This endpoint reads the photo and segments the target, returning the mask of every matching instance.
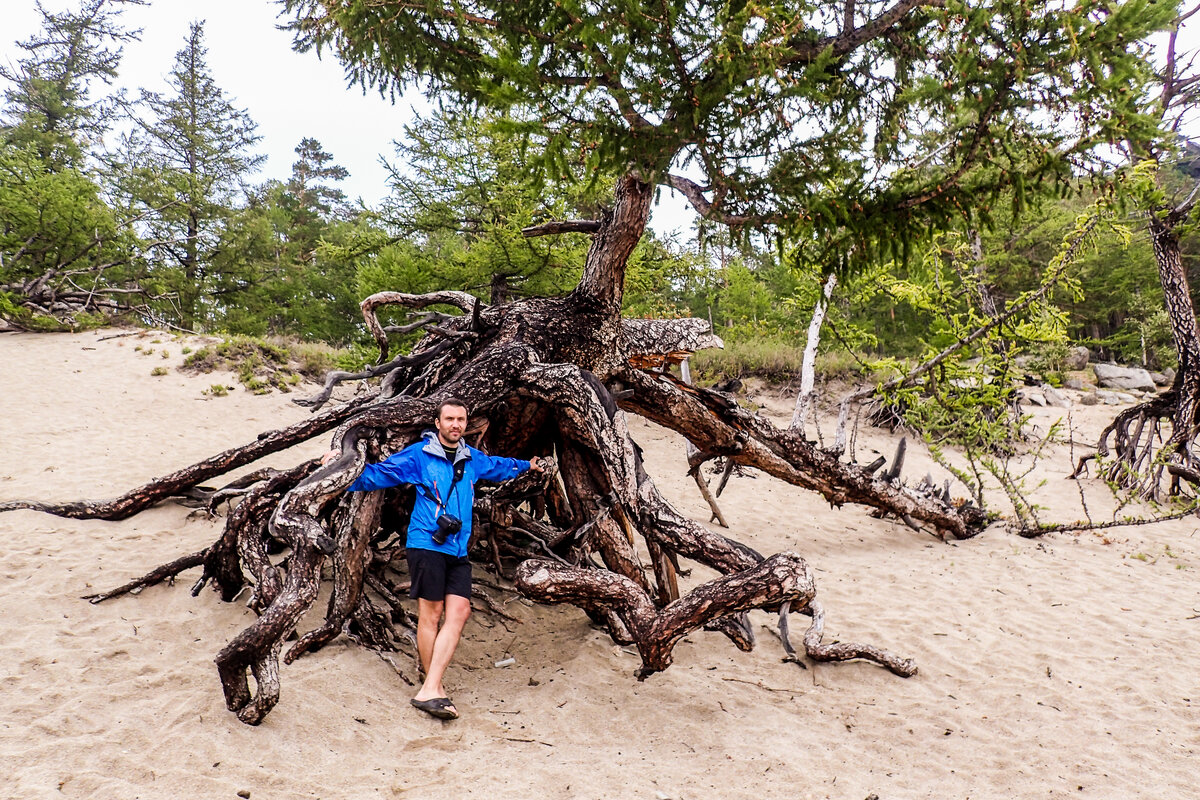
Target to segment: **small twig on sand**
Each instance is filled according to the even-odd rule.
[[[768,686],[759,681],[751,681],[743,679],[730,677],[723,677],[722,681],[742,683],[753,686],[771,692],[794,694],[796,690],[792,689],[777,688]]]

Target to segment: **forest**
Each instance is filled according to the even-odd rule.
[[[349,85],[387,93],[420,89],[439,103],[395,140],[388,198],[374,206],[351,203],[339,185],[347,173],[316,139],[300,138],[290,179],[255,184],[258,139],[252,111],[234,104],[208,71],[203,22],[195,22],[168,70],[168,91],[112,92],[128,30],[118,0],[87,0],[69,12],[43,12],[43,28],[5,68],[0,134],[0,318],[13,331],[77,330],[117,323],[259,341],[262,348],[328,345],[330,355],[312,415],[106,501],[0,503],[0,512],[34,510],[76,519],[124,520],[169,497],[240,498],[217,541],[92,600],[142,589],[197,566],[227,602],[251,584],[255,620],[215,657],[227,709],[257,726],[279,701],[279,665],[321,648],[347,629],[368,649],[392,653],[411,630],[377,533],[400,500],[344,492],[365,465],[412,442],[441,400],[460,397],[472,410],[471,439],[487,451],[554,460],[554,469],[508,483],[478,499],[472,555],[532,601],[577,605],[617,643],[637,647],[640,680],[670,667],[676,644],[695,629],[719,631],[741,651],[755,646],[748,611],[777,612],[782,648],[795,663],[867,660],[907,678],[916,663],[872,644],[823,640],[824,613],[808,562],[790,550],[767,556],[682,514],[659,491],[624,420],[634,414],[685,437],[691,474],[708,497],[703,468],[752,470],[952,542],[973,538],[997,518],[983,491],[995,482],[1013,505],[1011,526],[1026,538],[1065,528],[1043,521],[1004,459],[1035,445],[1023,429],[1021,387],[1065,385],[1076,354],[1162,373],[1165,390],[1115,413],[1092,453],[1080,453],[1076,474],[1094,466],[1125,503],[1149,499],[1161,515],[1194,514],[1200,471],[1194,442],[1200,419],[1200,341],[1191,289],[1200,152],[1187,138],[1197,76],[1178,36],[1191,13],[1167,2],[1009,2],[676,3],[476,2],[443,5],[286,0],[279,7],[297,49],[341,62]],[[845,442],[851,403],[872,422],[966,450],[956,485],[905,481],[903,451],[860,465]],[[739,402],[731,381],[752,375],[799,388],[792,426],[780,427]],[[319,436],[332,436],[335,459],[252,473],[213,491],[200,484]],[[813,375],[851,385],[834,436],[806,434]],[[681,195],[700,216],[690,234],[663,238],[648,227],[656,196]],[[295,639],[296,627],[327,579],[334,588],[324,623]],[[718,574],[697,586],[679,582],[690,560]],[[800,649],[788,637],[789,613],[811,619]],[[345,382],[369,387],[352,399],[330,397]]]
[[[366,363],[371,339],[356,310],[359,300],[381,290],[421,293],[452,286],[494,303],[515,296],[561,294],[576,285],[587,246],[586,235],[526,239],[521,230],[542,220],[587,217],[603,203],[615,176],[586,172],[583,159],[549,171],[542,160],[547,132],[531,130],[521,108],[435,113],[412,122],[389,154],[391,196],[374,208],[351,203],[338,185],[347,173],[314,138],[297,141],[291,179],[256,183],[258,137],[251,109],[237,108],[207,70],[203,22],[196,22],[168,69],[169,92],[112,93],[109,87],[119,73],[121,46],[136,35],[121,26],[121,3],[91,1],[74,10],[44,14],[43,32],[19,43],[23,58],[5,69],[0,205],[6,215],[0,238],[0,316],[9,327],[30,330],[85,328],[117,320],[196,332],[319,341],[347,351],[345,364]],[[702,217],[690,235],[664,240],[649,231],[639,244],[626,274],[625,316],[709,318],[727,347],[698,357],[713,377],[756,374],[786,382],[798,376],[806,329],[828,273],[840,276],[825,319],[833,335],[821,340],[822,364],[835,375],[868,368],[881,358],[912,359],[951,340],[954,316],[978,312],[978,287],[999,307],[1037,286],[1076,217],[1102,194],[1114,207],[1031,327],[1008,332],[1014,348],[1039,360],[1053,377],[1069,344],[1087,346],[1097,357],[1160,370],[1178,363],[1140,203],[1129,186],[1114,181],[1123,163],[1116,149],[1096,171],[1046,176],[1008,186],[988,202],[987,220],[978,208],[911,241],[903,259],[884,253],[851,268],[814,249],[802,232],[734,230]],[[1200,155],[1179,131],[1166,147],[1159,180],[1178,190],[1200,173]],[[962,245],[973,249],[970,267],[939,269],[928,254]],[[1196,237],[1185,230],[1180,244],[1188,278],[1195,268]]]

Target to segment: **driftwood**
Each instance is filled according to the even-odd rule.
[[[960,539],[977,533],[985,521],[982,513],[937,494],[911,491],[896,478],[852,465],[737,405],[729,395],[685,384],[660,370],[697,347],[720,343],[697,320],[622,321],[620,311],[624,267],[649,213],[653,187],[627,176],[618,183],[615,206],[599,219],[579,286],[565,297],[524,299],[489,306],[464,293],[378,294],[362,302],[366,323],[380,343],[381,387],[346,403],[334,404],[299,423],[140,487],[113,501],[56,504],[5,502],[0,509],[31,508],[62,516],[121,519],[266,454],[314,436],[329,434],[342,455],[323,466],[311,461],[242,486],[218,542],[93,601],[170,578],[189,565],[205,568],[195,592],[208,582],[228,601],[250,589],[245,602],[260,616],[215,656],[227,707],[246,723],[259,724],[279,699],[280,664],[319,648],[342,633],[381,653],[410,646],[411,614],[402,601],[403,559],[398,535],[405,523],[403,492],[345,493],[362,468],[415,440],[442,398],[460,397],[472,410],[468,441],[495,454],[550,457],[555,467],[477,492],[472,558],[515,580],[518,591],[538,601],[578,605],[617,641],[635,644],[642,656],[641,679],[667,667],[679,637],[699,628],[720,631],[741,649],[755,642],[745,615],[750,609],[789,610],[813,617],[803,650],[813,660],[869,659],[901,675],[913,674],[911,662],[869,645],[821,644],[822,615],[811,570],[799,555],[784,552],[767,557],[680,514],[665,500],[645,471],[624,414],[634,412],[681,433],[701,452],[821,493],[833,504],[860,503]],[[408,355],[389,361],[387,335],[375,312],[387,304],[409,309],[457,308],[460,316],[429,318],[426,334]],[[317,595],[323,572],[332,576],[333,588],[324,623],[282,648]],[[678,585],[679,565],[685,559],[711,567],[722,576],[685,591]]]

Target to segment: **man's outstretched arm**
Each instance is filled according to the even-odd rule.
[[[474,457],[480,460],[476,467],[476,474],[479,479],[494,482],[499,482],[513,478],[531,469],[540,472],[544,469],[544,462],[536,456],[529,461],[504,457],[494,457],[480,452]]]
[[[345,491],[370,491],[418,482],[419,476],[415,457],[406,449],[394,454],[382,462],[366,465],[360,476]],[[340,456],[340,451],[330,450],[322,459],[322,465]]]

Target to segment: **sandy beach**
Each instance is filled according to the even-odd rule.
[[[253,618],[241,602],[223,603],[212,590],[190,596],[197,569],[175,582],[94,606],[81,599],[214,541],[222,524],[169,501],[125,522],[74,521],[26,511],[0,513],[0,761],[10,777],[0,795],[15,798],[386,798],[869,798],[1200,798],[1200,521],[1194,519],[1026,541],[995,525],[975,539],[949,544],[858,507],[831,509],[820,497],[759,474],[734,477],[720,500],[734,537],[765,553],[794,550],[813,565],[827,615],[826,640],[865,641],[916,659],[920,672],[905,680],[869,663],[798,666],[782,662],[772,614],[752,613],[759,647],[741,654],[720,634],[696,632],[677,647],[674,667],[641,683],[633,677],[639,659],[592,627],[578,608],[535,606],[510,594],[496,596],[521,623],[474,614],[447,680],[463,719],[443,724],[408,707],[412,690],[386,661],[343,638],[283,669],[281,702],[260,727],[245,726],[225,708],[212,657]],[[0,334],[0,501],[103,499],[308,415],[286,395],[204,394],[213,384],[237,385],[233,376],[181,374],[183,340],[153,333],[117,338],[110,330],[73,334]],[[1072,453],[1094,439],[1115,408],[1075,406],[1069,419],[1075,445],[1053,444],[1029,481],[1047,521],[1080,518],[1080,485],[1067,479]],[[663,493],[687,515],[704,522],[710,514],[687,473],[683,439],[664,429],[632,419],[631,428]],[[893,450],[898,436],[861,429],[857,444],[860,462]],[[938,482],[950,475],[910,441],[908,480],[930,471]],[[327,448],[321,438],[264,460],[285,467]],[[1102,519],[1112,504],[1102,483],[1084,480],[1092,515]],[[791,399],[759,394],[753,398],[786,425]],[[1034,409],[1043,431],[1065,410]],[[416,672],[401,654],[396,661],[411,678]],[[690,583],[713,576],[697,567]]]

